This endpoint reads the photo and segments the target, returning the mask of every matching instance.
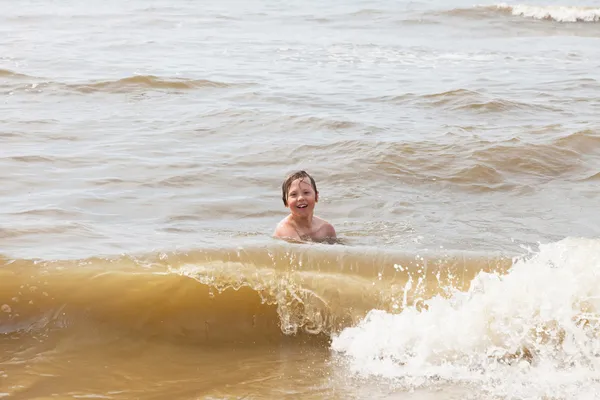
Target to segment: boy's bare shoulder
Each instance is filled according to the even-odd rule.
[[[288,238],[299,239],[298,234],[295,228],[291,224],[288,217],[286,217],[280,221],[277,226],[273,235],[280,238]]]
[[[318,230],[320,234],[320,235],[332,238],[336,238],[336,233],[335,229],[332,224],[331,224],[325,220],[318,217],[314,217],[318,222],[319,226]]]

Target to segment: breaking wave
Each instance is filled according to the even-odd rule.
[[[451,15],[476,18],[483,18],[491,16],[505,14],[538,20],[544,20],[560,22],[600,22],[600,8],[567,6],[544,6],[522,5],[511,5],[504,3],[491,6],[478,6],[471,8],[461,8],[448,11],[447,14]]]
[[[600,239],[567,238],[559,242],[543,245],[529,256],[516,259],[511,269],[504,274],[482,272],[474,278],[468,291],[453,290],[450,296],[436,295],[420,304],[406,307],[400,314],[382,310],[372,310],[358,325],[344,329],[331,343],[334,350],[349,357],[353,370],[362,375],[379,375],[394,379],[407,386],[420,386],[444,382],[480,384],[493,394],[506,398],[593,398],[600,388],[596,372],[600,366]]]
[[[356,323],[374,308],[392,311],[417,300],[405,287],[410,275],[419,275],[421,293],[437,293],[447,287],[462,287],[480,270],[505,269],[509,260],[462,255],[428,256],[362,252],[345,248],[323,251],[310,247],[296,251],[271,249],[249,249],[242,251],[198,251],[194,252],[63,261],[0,260],[0,333],[7,335],[55,334],[70,331],[77,334],[102,331],[204,344],[222,344],[267,343],[312,338],[328,339],[331,334]]]

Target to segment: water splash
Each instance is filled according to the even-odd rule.
[[[556,243],[542,245],[535,254],[515,260],[507,274],[481,273],[472,281],[470,289],[465,292],[450,290],[451,296],[436,296],[424,302],[423,307],[410,306],[397,315],[373,309],[359,325],[344,330],[333,338],[332,349],[347,355],[355,372],[366,377],[376,375],[398,380],[401,384],[413,387],[444,382],[474,384],[493,395],[515,398],[595,398],[600,391],[597,371],[600,367],[600,260],[600,240],[569,238]]]

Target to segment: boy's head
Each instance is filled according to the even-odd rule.
[[[313,190],[314,190],[315,200],[318,200],[318,192],[316,184],[314,179],[308,173],[303,170],[291,174],[287,176],[282,185],[282,198],[283,202],[286,207],[288,206],[288,199],[290,188],[295,181],[298,180],[309,183]]]

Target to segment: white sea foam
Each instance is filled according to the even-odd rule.
[[[441,381],[474,385],[483,391],[506,398],[597,398],[600,393],[600,382],[597,372],[600,367],[600,240],[570,238],[559,242],[540,246],[540,250],[530,257],[516,260],[510,271],[504,275],[482,273],[473,280],[470,290],[466,292],[454,292],[449,298],[437,297],[427,302],[426,311],[409,307],[396,315],[373,309],[358,326],[345,329],[333,339],[332,349],[347,356],[354,371],[365,376],[383,376],[413,387]]]
[[[518,5],[510,5],[503,3],[496,6],[497,9],[509,12],[516,16],[520,16],[542,20],[552,20],[560,22],[600,22],[600,8],[581,7],[561,6],[540,6]]]

